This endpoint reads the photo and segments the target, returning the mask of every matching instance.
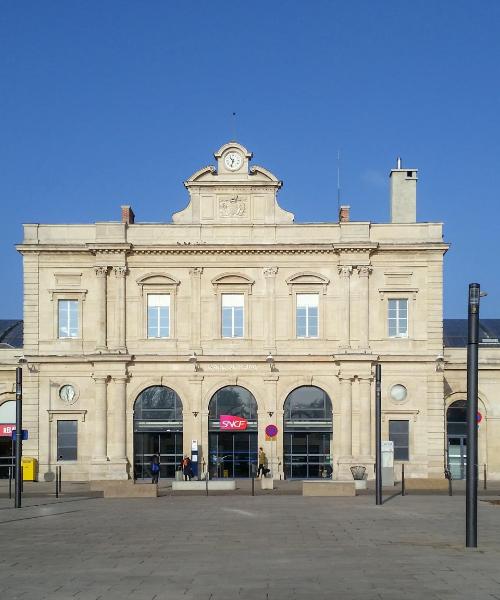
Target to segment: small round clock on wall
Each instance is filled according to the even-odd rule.
[[[73,404],[77,399],[77,394],[75,389],[72,385],[66,384],[61,387],[59,391],[59,396],[61,400],[67,404]]]
[[[225,155],[224,162],[226,168],[232,171],[236,171],[241,167],[243,163],[243,159],[240,153],[234,151],[230,151]]]

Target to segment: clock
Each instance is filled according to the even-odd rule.
[[[234,151],[230,151],[225,155],[224,162],[226,168],[232,171],[236,171],[241,167],[243,163],[243,159],[240,153]]]
[[[66,384],[61,387],[59,391],[59,396],[62,401],[68,404],[71,404],[75,402],[77,398],[76,391],[72,385]]]

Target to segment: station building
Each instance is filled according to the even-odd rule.
[[[350,466],[364,464],[371,479],[374,461],[374,364],[382,364],[383,439],[394,441],[396,474],[404,462],[407,477],[441,477],[448,461],[459,478],[464,460],[465,347],[458,342],[464,324],[450,321],[450,347],[443,344],[443,258],[447,250],[441,223],[416,222],[417,169],[397,166],[389,176],[391,215],[388,223],[352,222],[347,205],[341,207],[338,222],[299,224],[276,200],[283,183],[264,167],[250,165],[253,154],[240,144],[231,141],[215,152],[216,165],[202,168],[184,183],[190,197],[186,208],[173,214],[171,223],[137,223],[131,206],[121,206],[121,221],[62,225],[24,224],[24,241],[17,246],[24,262],[24,422],[30,433],[23,452],[39,460],[40,477],[50,478],[57,464],[64,464],[65,478],[75,480],[149,478],[152,454],[160,455],[161,477],[173,477],[183,455],[195,454],[198,474],[209,472],[211,477],[250,477],[260,445],[264,448],[274,478],[350,477]],[[500,429],[498,321],[490,321],[484,339],[488,354],[481,353],[480,394],[480,460],[488,464],[488,477],[500,479]],[[8,356],[1,365],[12,376],[16,359]],[[9,402],[8,382],[0,401]]]

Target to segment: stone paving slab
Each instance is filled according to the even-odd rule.
[[[165,497],[146,499],[63,498],[59,500],[32,499],[20,510],[0,505],[0,530],[3,539],[0,563],[2,598],[30,600],[109,600],[131,598],[138,600],[213,600],[376,599],[389,600],[500,599],[500,507],[487,502],[479,502],[479,550],[464,550],[464,522],[465,506],[464,497],[422,496],[396,497],[377,508],[371,495],[352,498],[306,498],[291,495]]]

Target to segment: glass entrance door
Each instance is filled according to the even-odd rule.
[[[294,432],[292,433],[285,433],[284,440],[284,452],[285,474],[285,478],[297,478],[301,479],[330,477],[332,473],[330,450],[331,433],[323,432]]]
[[[147,479],[152,477],[151,470],[151,461],[154,454],[158,455],[160,460],[160,478],[174,478],[176,469],[180,464],[183,457],[183,436],[182,432],[140,432],[134,434],[134,471],[136,479]]]
[[[465,479],[466,465],[466,458],[467,438],[463,436],[457,437],[448,436],[448,463],[452,478],[453,480],[461,479]]]
[[[258,440],[256,432],[219,432],[217,433],[210,433],[209,440],[210,449],[209,452],[209,465],[210,477],[215,478],[248,478],[252,476],[252,465],[257,466],[257,453]]]

